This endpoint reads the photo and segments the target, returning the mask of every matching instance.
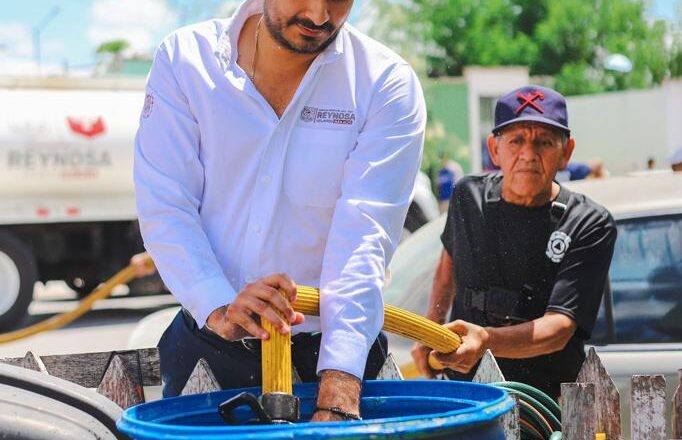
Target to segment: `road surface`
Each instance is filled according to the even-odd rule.
[[[0,358],[9,357],[23,357],[29,349],[38,355],[43,355],[122,350],[127,348],[128,338],[139,320],[152,312],[177,304],[171,294],[135,297],[123,296],[128,289],[122,286],[116,289],[112,297],[98,302],[91,311],[74,322],[63,328],[35,335],[25,339],[0,345]],[[45,286],[36,284],[35,298],[29,309],[30,315],[26,324],[33,324],[59,313],[68,311],[76,307],[78,303],[75,294],[60,282],[50,282]]]

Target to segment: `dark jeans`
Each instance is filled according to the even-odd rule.
[[[195,321],[187,311],[182,309],[176,316],[161,338],[158,345],[160,356],[163,387],[163,397],[170,397],[179,395],[200,358],[204,358],[209,364],[214,375],[223,389],[242,388],[262,385],[260,341],[255,339],[241,341],[227,341],[207,330],[198,328]],[[321,337],[320,333],[303,333],[292,336],[292,362],[303,382],[317,382],[316,368]],[[387,338],[382,332],[370,349],[364,374],[364,380],[375,379],[387,357]]]

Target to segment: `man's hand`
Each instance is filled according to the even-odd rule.
[[[140,278],[147,276],[152,275],[156,273],[156,269],[153,263],[149,258],[149,254],[145,252],[134,255],[130,260],[130,264],[133,268],[135,272],[135,277]]]
[[[428,359],[431,349],[419,343],[415,343],[411,350],[411,354],[417,368],[421,376],[425,377],[429,379],[434,379],[436,376],[436,372],[429,366]]]
[[[323,408],[337,407],[348,413],[359,415],[359,408],[361,385],[360,379],[350,374],[335,370],[325,370],[320,373],[320,385],[317,400],[317,406]],[[311,422],[344,421],[344,418],[328,411],[316,411],[311,419]]]
[[[300,312],[295,312],[291,304],[296,298],[296,285],[287,274],[274,274],[247,285],[237,296],[233,303],[214,310],[207,319],[207,325],[210,330],[227,340],[234,340],[249,336],[254,336],[263,340],[268,339],[269,335],[260,324],[260,318],[266,319],[283,335],[290,333],[290,326],[303,323],[304,317]],[[280,294],[281,290],[285,295]]]
[[[468,373],[476,364],[484,354],[488,347],[489,336],[487,330],[484,328],[468,322],[460,320],[444,325],[450,330],[460,335],[462,339],[462,343],[458,349],[453,352],[447,354],[434,352],[434,358],[446,367],[461,373]]]

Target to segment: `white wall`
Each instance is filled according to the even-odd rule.
[[[677,146],[682,145],[682,80],[666,82],[662,87],[646,90],[635,90],[594,95],[572,97],[568,99],[569,123],[576,141],[576,149],[573,156],[575,161],[582,161],[598,157],[604,160],[608,170],[614,175],[645,169],[648,157],[654,157],[658,168],[668,168],[667,157]]]

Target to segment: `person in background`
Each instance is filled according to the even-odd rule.
[[[653,157],[649,157],[647,160],[647,170],[654,170],[656,167],[656,161]]]
[[[495,126],[487,142],[491,158],[503,173],[464,177],[459,180],[453,192],[445,228],[442,237],[443,249],[433,283],[427,317],[439,323],[451,322],[446,327],[462,336],[462,345],[451,354],[438,354],[420,344],[413,346],[412,355],[421,374],[432,378],[436,373],[427,363],[431,354],[446,367],[445,374],[450,379],[471,380],[477,364],[487,349],[491,350],[507,380],[526,383],[542,390],[554,398],[558,398],[561,382],[574,382],[585,357],[584,342],[590,337],[605,286],[616,239],[615,222],[608,211],[583,195],[570,191],[554,181],[557,171],[567,165],[575,146],[568,124],[568,114],[564,97],[552,89],[531,86],[517,89],[499,99],[495,113]]]
[[[558,170],[555,180],[558,182],[581,180],[588,178],[601,178],[608,177],[610,173],[606,169],[602,160],[598,159],[594,159],[583,163],[581,162],[570,162],[565,168]]]
[[[441,162],[442,164],[441,168],[438,172],[438,178],[437,182],[438,192],[438,200],[441,213],[447,211],[447,209],[451,195],[455,185],[456,181],[464,175],[462,167],[455,161],[443,158]]]

